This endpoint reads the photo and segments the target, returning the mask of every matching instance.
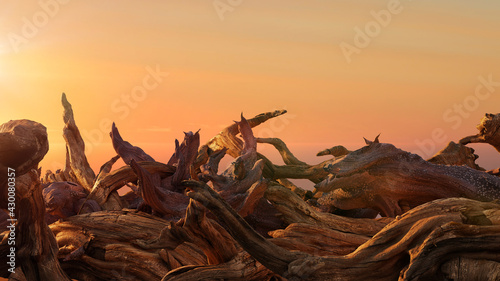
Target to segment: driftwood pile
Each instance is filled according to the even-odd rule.
[[[497,171],[485,171],[475,163],[477,156],[466,144],[474,142],[489,143],[500,152],[500,115],[486,114],[478,128],[480,133],[450,144],[429,160],[397,148],[391,144],[366,140],[366,146],[352,152],[340,145],[319,152],[318,156],[330,156],[328,160],[316,165],[310,165],[296,158],[279,138],[255,138],[251,128],[284,114],[284,110],[265,113],[230,125],[202,146],[199,133],[188,132],[181,143],[175,140],[175,152],[167,163],[160,163],[140,148],[124,140],[114,123],[110,135],[117,155],[104,164],[96,175],[89,165],[84,152],[85,145],[76,125],[71,106],[63,93],[64,123],[63,134],[67,144],[66,165],[63,170],[42,172],[38,165],[48,150],[47,134],[44,125],[28,120],[11,121],[0,126],[0,208],[7,212],[0,212],[0,276],[16,280],[336,280],[500,280],[500,204],[500,179]],[[8,218],[8,168],[16,170],[15,216],[16,258],[15,274],[9,271]],[[257,151],[257,143],[272,145],[280,152],[285,165],[276,165]],[[307,179],[317,184],[312,192],[296,186],[288,179]],[[225,171],[219,171],[219,163],[226,154],[235,159]],[[112,166],[120,157],[127,165],[113,171]],[[116,191],[126,186],[133,190],[122,196]]]

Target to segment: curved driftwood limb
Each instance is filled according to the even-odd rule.
[[[95,183],[91,193],[89,194],[88,199],[95,200],[100,206],[104,206],[108,199],[110,194],[124,186],[128,183],[133,183],[137,182],[137,176],[130,166],[124,166],[111,172],[102,178],[98,178]],[[157,162],[150,162],[146,161],[137,163],[151,174],[160,174],[161,177],[166,177],[170,176],[175,172],[176,168],[168,165]]]
[[[427,273],[433,272],[434,276],[439,276],[441,265],[458,256],[474,255],[476,251],[465,245],[456,249],[456,241],[464,242],[476,239],[482,241],[481,248],[483,260],[494,256],[498,257],[500,233],[497,225],[492,226],[493,223],[500,223],[500,205],[493,203],[485,203],[463,198],[457,198],[437,200],[415,208],[396,219],[353,252],[345,256],[334,257],[334,256],[323,257],[297,252],[291,252],[275,245],[257,235],[229,205],[204,183],[189,180],[186,185],[194,190],[187,195],[205,204],[220,220],[225,222],[236,241],[256,259],[270,269],[286,278],[297,280],[396,280],[401,275],[401,280],[414,280],[423,273],[413,271],[414,261],[418,268]],[[434,266],[426,268],[418,266],[423,261]],[[458,230],[451,235],[447,235],[447,229]],[[430,246],[438,243],[445,247]],[[419,258],[422,254],[425,258]],[[481,234],[476,238],[477,233]]]
[[[232,157],[236,158],[240,155],[243,148],[243,141],[235,136],[240,132],[237,124],[233,124],[223,129],[218,135],[217,135],[208,141],[205,145],[213,151],[218,151],[222,149],[227,148],[228,149],[227,154],[231,155]],[[249,126],[253,128],[254,127],[270,119],[281,115],[286,113],[286,110],[277,110],[273,112],[268,112],[260,114],[248,120]],[[201,148],[202,151],[205,148]]]
[[[100,181],[111,172],[112,167],[120,157],[119,155],[112,157],[111,159],[101,166],[100,170],[94,182],[95,183],[96,181]]]
[[[288,264],[297,259],[304,256],[304,254],[290,252],[282,248],[275,245],[268,241],[252,229],[249,224],[230,207],[220,196],[220,195],[204,183],[196,181],[187,181],[182,184],[194,191],[188,193],[188,196],[198,201],[211,210],[229,229],[229,231],[235,240],[249,253],[260,262],[275,273],[282,275],[288,270]]]
[[[114,122],[110,134],[115,151],[122,159],[126,164],[131,165],[132,161],[138,162],[145,161],[154,162],[155,160],[149,155],[143,151],[140,147],[134,146],[127,141],[123,140]],[[97,201],[104,210],[120,210],[123,206],[118,194],[113,188],[103,185],[101,180],[97,179],[94,185],[90,198],[95,200],[96,197],[100,197]],[[161,176],[158,174],[155,173],[149,176],[156,182],[160,182]],[[129,182],[122,182],[120,187],[128,183]]]
[[[245,252],[240,252],[231,260],[222,264],[207,266],[185,266],[171,271],[163,277],[162,281],[180,281],[203,280],[217,280],[264,281],[284,281],[286,280],[275,274],[258,262],[249,254]]]
[[[217,175],[219,168],[219,164],[225,155],[227,151],[226,147],[223,149],[219,151],[213,152],[208,157],[208,161],[204,164],[200,166],[201,173],[200,177],[203,178],[204,174],[212,177],[217,177]]]
[[[328,168],[332,175],[316,186],[317,191],[329,192],[328,198],[335,207],[346,210],[360,208],[370,208],[380,212],[385,216],[394,217],[413,207],[439,198],[464,197],[479,200],[487,200],[500,199],[500,179],[481,171],[475,170],[465,166],[454,166],[436,165],[423,160],[420,156],[398,149],[391,144],[374,142],[349,154],[345,158],[339,159]]]
[[[491,145],[500,153],[500,114],[493,114],[487,113],[481,120],[479,126],[478,124],[477,128],[480,132],[476,135],[469,136],[461,139],[459,142],[464,145],[471,143],[487,143]]]
[[[62,95],[62,104],[64,108],[63,118],[65,125],[63,132],[63,136],[66,142],[67,158],[65,173],[74,175],[77,182],[89,192],[91,191],[95,177],[94,171],[91,169],[89,164],[85,155],[85,144],[76,125],[72,108],[66,97],[65,92]]]
[[[136,162],[143,161],[156,161],[146,153],[140,147],[134,146],[127,141],[123,140],[114,122],[112,128],[110,134],[112,141],[113,146],[116,152],[123,160],[128,165],[133,158]]]
[[[244,141],[240,154],[232,164],[219,176],[216,167],[224,155],[226,149],[221,150],[221,152],[215,153],[210,159],[208,164],[203,167],[204,172],[203,177],[211,181],[215,190],[224,198],[238,210],[241,206],[241,199],[245,199],[240,195],[246,193],[254,183],[258,182],[262,178],[263,160],[257,161],[256,141],[248,121],[241,115],[241,121],[236,123]]]
[[[404,272],[402,276],[402,280],[429,280],[443,274],[447,278],[454,277],[460,280],[496,280],[488,278],[496,278],[500,277],[500,257],[497,252],[500,252],[500,239],[499,235],[500,231],[500,225],[494,225],[482,226],[465,224],[450,223],[442,225],[440,229],[435,231],[429,235],[429,238],[420,245],[419,249],[414,249],[411,253],[410,265]],[[445,264],[447,268],[442,274],[443,260],[453,263],[458,263],[453,266],[449,263]],[[457,253],[465,253],[460,255],[461,259],[456,258]],[[488,269],[487,275],[483,270]],[[461,258],[469,259],[463,261],[462,262]],[[436,265],[436,261],[441,261],[437,264]]]
[[[345,156],[346,155],[353,151],[351,151],[347,149],[343,146],[342,145],[338,145],[328,149],[323,150],[319,152],[318,152],[316,156],[320,156],[331,155],[335,157]]]
[[[282,219],[289,224],[296,223],[311,224],[319,227],[331,229],[347,233],[369,236],[373,236],[383,228],[387,223],[371,219],[363,219],[343,217],[328,213],[317,212],[314,208],[309,205],[290,190],[280,185],[273,184],[268,187],[265,193],[265,198],[271,202],[274,206],[282,215]]]
[[[468,147],[454,142],[450,142],[446,147],[437,153],[427,161],[435,164],[450,165],[455,165],[459,166],[462,165],[466,165],[471,168],[484,171],[485,170],[475,163],[475,161],[479,156],[474,153],[474,149]]]
[[[208,162],[200,170],[204,173],[199,177],[203,180],[210,181],[214,189],[255,228],[263,235],[267,235],[267,232],[283,226],[283,222],[275,216],[277,212],[262,196],[267,186],[267,181],[262,180],[262,171],[264,167],[264,160],[258,160],[258,155],[256,151],[257,143],[252,131],[250,123],[241,115],[241,121],[237,122],[238,128],[244,141],[240,156],[221,174],[217,174],[218,166],[220,159],[224,156],[225,148],[219,152],[212,153]]]
[[[302,161],[301,161],[293,155],[293,154],[282,140],[278,138],[258,138],[255,140],[259,143],[267,143],[272,145],[277,149],[286,165],[308,165],[308,164]]]
[[[329,173],[324,168],[324,166],[329,164],[334,160],[328,160],[313,166],[301,161],[293,155],[293,154],[282,140],[278,138],[256,138],[257,142],[262,143],[267,143],[272,145],[277,149],[286,165],[275,165],[262,154],[258,154],[259,158],[265,161],[264,169],[263,173],[264,177],[275,180],[291,178],[296,179],[308,179],[315,183],[321,182]]]
[[[130,165],[138,178],[138,187],[144,202],[161,215],[170,218],[179,218],[183,216],[189,202],[189,198],[185,195],[181,193],[164,189],[160,187],[161,182],[153,177],[151,175],[147,170],[142,167],[132,158]]]
[[[63,260],[62,267],[71,277],[80,280],[159,280],[169,271],[180,266],[189,265],[205,265],[207,259],[199,247],[191,243],[183,243],[174,250],[164,249],[146,249],[136,244],[138,240],[148,241],[159,237],[161,232],[169,222],[155,216],[133,210],[124,210],[120,211],[113,211],[97,212],[69,217],[65,220],[50,225],[59,245],[59,258]]]
[[[371,238],[368,236],[349,233],[322,227],[316,225],[304,223],[294,223],[289,225],[286,229],[279,229],[271,232],[270,236],[274,238],[269,240],[279,246],[292,251],[298,251],[317,256],[329,256],[333,255],[338,256],[346,255],[352,252],[362,244],[368,241]]]
[[[265,168],[263,172],[264,177],[270,179],[274,180],[287,178],[290,179],[307,179],[315,183],[319,183],[327,177],[329,173],[325,168],[335,161],[333,160],[327,160],[323,162],[313,166],[309,165],[275,165],[263,155],[259,154],[260,159],[264,160]]]
[[[193,243],[202,249],[207,258],[208,264],[219,264],[229,261],[235,257],[239,251],[236,246],[236,243],[227,231],[216,222],[207,218],[205,214],[205,208],[195,201],[191,199],[183,222],[182,227],[172,223],[161,231],[160,236],[156,239],[148,241],[138,241],[137,244],[146,249],[157,248],[166,248],[170,250],[174,250],[179,245],[185,242]]]

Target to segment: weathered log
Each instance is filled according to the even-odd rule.
[[[478,134],[462,138],[459,142],[464,145],[471,143],[487,143],[491,145],[500,153],[500,114],[493,114],[487,113],[481,120],[479,125],[477,125],[477,129],[480,130]]]
[[[305,257],[305,254],[293,253],[275,245],[268,241],[252,229],[248,223],[231,208],[229,204],[224,201],[220,195],[204,183],[195,181],[185,181],[185,186],[195,191],[188,192],[188,196],[198,201],[211,210],[217,218],[223,221],[228,228],[232,236],[244,249],[265,266],[277,274],[283,275],[288,269],[288,264],[293,261],[301,257]]]
[[[60,247],[59,258],[65,260],[60,264],[70,277],[80,280],[160,280],[167,272],[180,266],[189,265],[203,265],[207,263],[207,258],[198,246],[188,242],[180,244],[173,250],[162,248],[153,248],[149,249],[142,247],[140,241],[149,241],[158,238],[163,229],[170,223],[160,218],[143,212],[125,209],[121,211],[96,212],[73,216],[50,225]]]
[[[89,192],[91,191],[95,178],[95,174],[88,162],[85,153],[85,144],[76,125],[72,108],[66,97],[65,92],[62,95],[62,104],[64,108],[63,118],[65,125],[63,132],[63,136],[66,142],[67,157],[66,162],[66,168],[64,172],[67,174],[72,174],[75,178],[78,184],[82,186]]]
[[[361,219],[338,216],[333,214],[328,213],[318,212],[312,207],[305,202],[294,193],[283,186],[272,184],[267,189],[265,193],[265,198],[270,201],[281,214],[282,219],[289,224],[295,223],[308,224],[314,225],[319,227],[331,229],[347,233],[369,236],[373,236],[383,228],[388,222],[374,220],[372,219]]]
[[[394,217],[413,207],[439,198],[462,197],[480,200],[489,200],[500,199],[500,179],[487,173],[464,166],[449,166],[432,164],[424,160],[419,156],[396,148],[392,144],[372,142],[370,144],[349,154],[345,158],[337,159],[328,169],[333,174],[316,186],[317,191],[329,192],[327,196],[333,205],[341,209],[371,208],[386,216]]]
[[[143,248],[150,249],[166,248],[170,250],[174,250],[179,245],[185,242],[193,243],[202,249],[206,256],[208,264],[217,264],[226,262],[235,257],[238,252],[235,242],[225,229],[220,226],[217,222],[207,219],[205,213],[205,208],[195,201],[191,199],[184,219],[182,222],[182,228],[172,223],[163,229],[158,238],[148,241],[137,240],[137,244]]]
[[[298,251],[318,256],[329,256],[333,255],[337,256],[346,255],[352,252],[362,244],[366,242],[370,239],[370,236],[361,235],[322,227],[306,223],[294,223],[289,225],[286,229],[280,229],[270,232],[270,236],[274,238],[269,240],[275,244],[288,250],[294,251]]]
[[[180,281],[203,280],[220,280],[249,281],[253,280],[258,281],[284,281],[287,280],[275,274],[266,268],[260,263],[256,261],[251,255],[246,252],[240,252],[235,258],[225,263],[216,265],[206,266],[189,266],[181,267],[175,270],[170,271],[161,281]]]
[[[458,143],[458,144],[452,141],[443,149],[435,154],[435,155],[426,161],[436,164],[449,165],[466,165],[471,168],[484,171],[485,169],[476,164],[475,161],[479,156],[474,153],[474,149],[467,147],[462,144]]]
[[[442,276],[441,265],[458,256],[474,255],[478,250],[482,252],[481,259],[500,261],[498,254],[500,250],[500,205],[493,203],[485,203],[463,198],[443,199],[424,204],[411,210],[395,220],[351,254],[337,257],[331,256],[323,257],[297,252],[291,252],[275,245],[257,234],[218,194],[203,183],[194,181],[184,183],[194,191],[187,194],[192,198],[202,203],[226,223],[234,239],[252,256],[274,272],[290,279],[301,280],[397,280],[400,275],[402,280],[416,280],[423,276]],[[495,267],[495,274],[500,271],[500,267]],[[433,266],[419,266],[423,264]]]

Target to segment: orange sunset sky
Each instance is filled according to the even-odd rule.
[[[477,132],[475,127],[485,113],[500,113],[500,1],[485,0],[473,1],[374,1],[251,1],[247,0],[165,1],[100,1],[43,0],[39,1],[3,1],[0,11],[0,123],[15,119],[30,119],[44,124],[48,129],[50,150],[42,163],[44,169],[61,168],[65,160],[61,96],[65,92],[74,110],[76,121],[87,144],[89,161],[96,172],[103,163],[115,155],[109,138],[110,122],[115,122],[125,140],[141,147],[158,161],[166,162],[173,151],[175,138],[183,139],[183,131],[200,131],[204,143],[243,113],[247,117],[276,109],[287,109],[289,113],[255,130],[255,135],[281,137],[299,158],[314,165],[327,158],[314,156],[319,150],[341,144],[352,150],[364,145],[362,137],[372,138],[381,132],[381,140],[428,158],[448,143]],[[480,156],[478,163],[488,169],[500,167],[499,154],[487,144],[472,145]],[[272,149],[259,146],[259,150],[275,159],[277,154]]]

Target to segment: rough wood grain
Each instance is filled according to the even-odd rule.
[[[140,241],[148,241],[159,237],[161,232],[170,223],[160,218],[146,213],[133,210],[125,210],[119,211],[112,211],[96,212],[74,216],[50,225],[59,245],[59,258],[63,260],[62,266],[71,278],[86,280],[96,280],[94,278],[109,280],[113,279],[128,280],[159,280],[169,271],[183,265],[206,265],[207,259],[200,248],[192,243],[183,243],[173,250],[163,248],[153,249],[142,248]]]
[[[217,193],[201,182],[189,181],[184,184],[194,190],[187,195],[207,206],[220,220],[225,222],[235,240],[252,256],[274,272],[286,278],[294,280],[398,280],[414,280],[424,276],[440,276],[441,265],[453,257],[474,255],[479,248],[486,263],[492,257],[498,258],[500,235],[500,205],[493,203],[483,203],[468,199],[446,199],[434,201],[415,208],[389,224],[372,238],[348,255],[336,257],[332,256],[322,257],[300,252],[291,252],[264,239],[255,232]],[[471,244],[463,243],[471,239]],[[421,266],[422,263],[433,266]],[[436,248],[436,243],[441,246]],[[476,235],[480,237],[475,240]]]

